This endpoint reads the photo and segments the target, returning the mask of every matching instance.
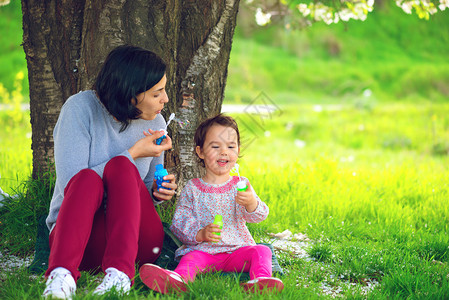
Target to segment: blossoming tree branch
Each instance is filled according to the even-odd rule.
[[[337,23],[340,21],[346,22],[352,19],[364,21],[367,17],[369,12],[373,10],[375,0],[335,0],[313,1],[308,2],[293,0],[278,0],[275,4],[267,5],[265,0],[263,5],[261,1],[247,0],[246,2],[256,7],[255,19],[258,25],[263,26],[271,22],[271,18],[276,15],[283,15],[299,13],[302,17],[306,19],[306,25],[311,25],[312,22],[323,22],[327,24]],[[449,7],[449,0],[437,0],[433,1],[427,0],[395,0],[396,5],[402,9],[405,13],[410,14],[416,13],[419,18],[429,20],[430,16]]]

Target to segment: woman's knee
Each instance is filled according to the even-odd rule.
[[[82,188],[91,190],[97,187],[102,191],[103,189],[103,185],[101,177],[94,171],[90,169],[82,169],[75,175],[71,178],[65,189],[65,193],[67,193],[67,190],[71,188],[72,187],[78,189]]]
[[[135,166],[127,157],[123,156],[116,156],[108,161],[105,166],[104,171],[103,177],[107,177],[110,174],[119,175],[117,174],[130,173],[126,171],[129,171],[134,174],[138,171],[137,170]]]

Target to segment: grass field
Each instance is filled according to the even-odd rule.
[[[348,299],[402,299],[443,299],[449,297],[448,275],[449,271],[448,205],[449,147],[440,141],[448,140],[449,128],[449,104],[414,105],[405,103],[392,103],[371,106],[302,104],[281,106],[279,110],[267,115],[234,114],[239,123],[242,134],[241,174],[249,178],[259,195],[270,206],[270,214],[267,220],[249,228],[258,241],[266,240],[268,231],[275,233],[288,229],[295,233],[304,233],[312,240],[308,249],[309,254],[314,260],[295,259],[291,254],[279,252],[280,265],[289,273],[283,277],[287,289],[278,297],[291,299],[329,297],[323,292],[325,287]],[[215,299],[223,297],[234,299],[244,297],[233,279],[223,279],[216,275],[208,275],[195,282],[184,298],[198,298]],[[0,280],[0,298],[17,299],[24,296],[37,297],[43,288],[43,280],[27,281],[27,270],[14,270]],[[24,221],[16,218],[17,210],[0,209],[1,223],[2,251],[8,248],[8,242],[21,231],[20,240],[30,240],[14,249],[23,254],[32,252],[35,231],[20,229]],[[98,281],[98,277],[83,274],[78,295],[85,293]],[[156,297],[137,280],[135,289],[129,299]],[[17,129],[14,149],[30,146],[24,129]],[[379,282],[372,291],[366,293],[367,282]],[[28,282],[20,285],[22,294],[16,295],[17,281]],[[17,155],[12,149],[8,159],[13,161]],[[33,215],[28,213],[29,223],[33,228]],[[2,154],[9,152],[0,148]]]
[[[2,103],[10,107],[4,110],[0,110],[0,168],[0,186],[5,192],[15,194],[14,189],[18,187],[21,183],[27,179],[31,173],[31,163],[32,159],[31,144],[31,132],[30,115],[29,111],[22,111],[22,105],[25,101],[22,91],[22,80],[24,75],[22,72],[18,72],[15,77],[14,88],[11,93],[5,88],[0,85],[0,99],[2,99]]]

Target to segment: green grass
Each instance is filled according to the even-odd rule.
[[[13,118],[19,114],[14,111],[0,111],[0,141],[0,177],[0,186],[6,193],[15,194],[15,188],[17,188],[21,182],[25,181],[31,175],[31,163],[32,159],[31,144],[31,127],[29,113],[24,113],[18,120]]]
[[[325,298],[322,286],[336,290],[347,299],[429,299],[443,299],[449,297],[449,285],[447,280],[449,256],[449,245],[447,217],[449,213],[448,195],[449,157],[445,151],[435,151],[435,144],[449,140],[449,104],[415,104],[405,103],[374,104],[361,106],[357,103],[350,105],[324,105],[319,108],[311,104],[283,105],[280,110],[264,117],[242,114],[234,114],[239,123],[242,134],[242,156],[239,163],[242,175],[248,177],[259,195],[271,207],[267,221],[249,227],[257,241],[267,240],[267,232],[279,232],[288,229],[295,233],[305,233],[312,240],[308,252],[314,260],[309,261],[292,257],[290,253],[278,252],[280,264],[288,273],[283,278],[286,288],[280,297],[288,299]],[[35,235],[36,210],[43,211],[51,193],[41,188],[37,200],[25,201],[36,192],[19,194],[19,198],[0,209],[2,251],[8,250],[19,255],[32,254]],[[210,274],[200,277],[181,298],[231,299],[258,298],[242,294],[235,280]],[[15,299],[26,297],[36,298],[43,291],[43,278],[29,281],[27,270],[13,270],[0,279],[0,298]],[[83,273],[77,297],[87,299],[100,277]],[[129,299],[158,297],[137,281]],[[373,280],[381,283],[365,296],[363,289]],[[16,148],[30,141],[22,134],[22,141],[16,141]],[[169,219],[170,212],[165,211],[164,219]]]

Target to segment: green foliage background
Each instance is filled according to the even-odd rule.
[[[263,27],[255,27],[253,12],[243,9],[239,11],[238,25],[233,45],[226,95],[226,100],[247,103],[259,92],[263,91],[278,103],[322,102],[348,102],[361,95],[364,90],[370,89],[377,101],[446,101],[449,96],[449,10],[435,14],[429,22],[420,19],[415,15],[407,15],[391,1],[377,1],[374,10],[364,22],[352,21],[329,26],[322,23],[316,23],[311,27],[299,30],[287,30],[285,21]],[[293,20],[289,25],[294,27]]]
[[[432,15],[430,22],[420,19],[415,15],[407,15],[391,1],[378,1],[365,22],[355,21],[335,24],[330,26],[320,23],[304,29],[286,29],[287,22],[291,28],[295,28],[295,21],[289,20],[276,21],[265,27],[255,25],[254,12],[242,5],[238,17],[238,24],[232,48],[225,103],[249,103],[262,90],[278,103],[319,102],[333,102],[352,101],[368,88],[378,101],[446,101],[449,96],[449,33],[449,10]],[[25,75],[22,83],[25,100],[28,93],[28,87],[25,57],[21,46],[22,38],[21,11],[20,1],[14,0],[8,5],[0,7],[0,82],[11,92],[14,87],[15,75],[21,70]]]
[[[10,4],[4,6],[0,6],[0,83],[4,85],[10,93],[14,88],[14,83],[17,73],[21,71],[25,74],[24,78],[22,79],[21,84],[24,88],[25,99],[28,99],[28,88],[27,69],[24,51],[21,46],[22,42],[22,21],[21,4],[19,0],[12,0]],[[0,103],[4,102],[0,94]]]

